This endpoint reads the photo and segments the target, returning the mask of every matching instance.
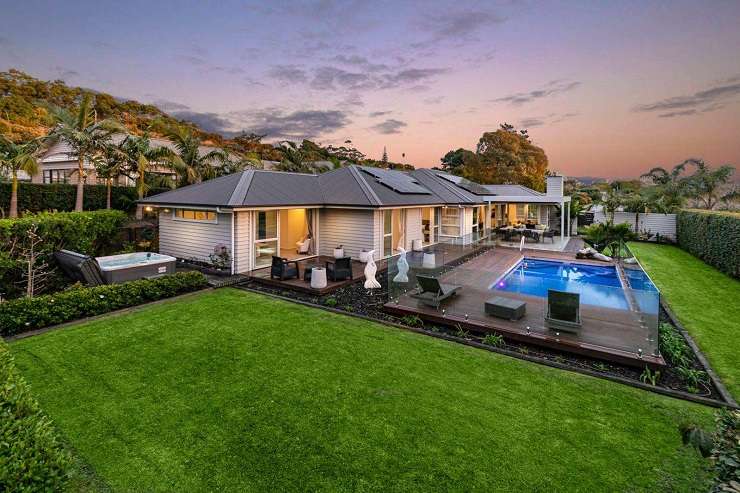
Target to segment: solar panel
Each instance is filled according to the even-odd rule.
[[[465,178],[445,173],[438,173],[438,176],[450,182],[467,191],[476,195],[493,195],[490,191],[481,185],[472,181],[465,179]]]
[[[422,186],[412,177],[404,173],[396,171],[377,168],[362,168],[363,171],[375,177],[377,182],[401,194],[431,194],[431,192]]]

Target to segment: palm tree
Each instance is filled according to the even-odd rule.
[[[228,159],[228,155],[224,150],[216,149],[201,155],[200,149],[201,141],[190,129],[183,127],[173,127],[168,130],[166,135],[175,147],[176,158],[172,161],[171,165],[178,174],[178,181],[180,185],[196,183],[215,177],[217,173],[215,164],[219,163],[224,164]]]
[[[91,94],[85,93],[79,106],[75,112],[59,107],[49,107],[56,124],[47,138],[52,142],[61,140],[66,143],[77,157],[78,165],[78,178],[75,211],[83,211],[83,200],[85,176],[84,164],[86,160],[91,162],[100,157],[111,142],[112,136],[115,132],[123,131],[123,127],[118,123],[109,119],[98,121]]]
[[[153,147],[149,136],[146,132],[143,136],[128,136],[120,143],[120,149],[127,163],[125,167],[131,178],[135,177],[137,192],[139,200],[143,199],[145,194],[149,188],[147,181],[147,174],[151,172],[152,168],[157,165],[170,168],[176,167],[180,164],[180,160],[173,151],[165,147]]]
[[[640,177],[649,178],[654,182],[656,195],[652,201],[656,208],[663,213],[671,213],[676,211],[682,207],[686,199],[687,185],[686,179],[682,175],[685,170],[687,162],[683,162],[675,166],[670,172],[661,167],[655,167]]]
[[[283,153],[283,157],[278,167],[279,171],[298,172],[302,173],[307,172],[308,165],[305,154],[301,148],[294,142],[289,141],[284,141],[279,144]]]
[[[734,172],[734,167],[727,165],[721,166],[713,170],[708,167],[702,159],[688,159],[683,164],[689,164],[696,167],[695,173],[686,179],[686,185],[690,195],[700,201],[704,208],[710,210],[714,208],[721,198],[722,187],[729,182]]]
[[[120,145],[110,144],[103,150],[101,155],[96,156],[93,161],[97,176],[106,180],[106,208],[111,209],[111,191],[113,181],[122,174],[126,163],[126,156],[121,150]]]
[[[36,153],[40,146],[40,141],[35,139],[23,144],[16,144],[0,134],[0,170],[4,171],[9,173],[12,181],[9,213],[9,217],[14,218],[18,217],[18,180],[17,175],[19,171],[23,171],[32,176],[38,173],[39,167],[36,157]]]

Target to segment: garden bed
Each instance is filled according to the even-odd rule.
[[[328,308],[392,324],[398,324],[429,335],[442,336],[447,339],[484,345],[496,351],[538,362],[607,378],[687,399],[714,405],[731,405],[713,383],[699,357],[684,339],[682,334],[662,307],[659,320],[664,334],[674,334],[684,342],[685,352],[680,366],[666,357],[666,367],[659,369],[658,373],[546,348],[531,344],[508,340],[500,335],[479,334],[463,330],[458,326],[442,325],[425,322],[416,316],[399,317],[385,312],[383,308],[388,299],[387,276],[383,275],[378,279],[382,288],[372,291],[365,289],[361,281],[339,289],[328,295],[319,296],[263,285],[249,280],[239,286],[309,304]],[[469,260],[471,255],[445,266],[442,270],[447,271]]]

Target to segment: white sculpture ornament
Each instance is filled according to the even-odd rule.
[[[364,285],[365,289],[376,289],[381,287],[381,284],[376,280],[375,276],[377,271],[377,267],[374,260],[374,254],[375,250],[372,250],[367,253],[368,260],[365,266],[364,273],[366,279]]]
[[[408,278],[409,265],[406,256],[407,251],[403,248],[400,248],[400,255],[397,264],[398,271],[397,275],[393,278],[393,282],[400,283],[406,283],[409,281]]]

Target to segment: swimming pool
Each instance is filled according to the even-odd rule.
[[[629,304],[615,267],[611,265],[594,265],[571,262],[563,262],[528,258],[524,258],[491,288],[499,290],[546,298],[549,289],[580,293],[581,303],[598,306],[625,310],[629,309]],[[627,274],[635,299],[642,310],[653,310],[657,291],[645,273],[640,269],[633,269]]]

